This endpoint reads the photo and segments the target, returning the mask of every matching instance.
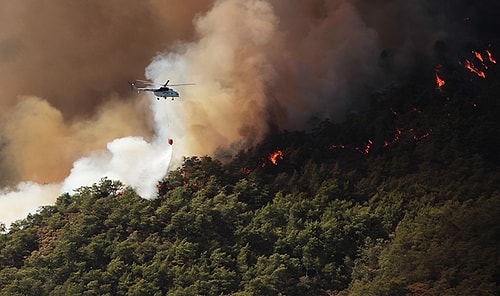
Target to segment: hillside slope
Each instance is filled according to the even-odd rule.
[[[492,65],[484,79],[460,67],[445,64],[440,73],[447,82],[441,89],[435,89],[433,67],[425,73],[431,79],[417,79],[410,83],[385,89],[374,96],[366,112],[350,116],[344,123],[319,122],[311,131],[282,131],[273,133],[255,148],[239,153],[231,162],[223,164],[209,157],[190,157],[158,185],[159,195],[155,200],[143,200],[132,190],[115,181],[105,179],[91,187],[82,187],[73,195],[60,195],[55,205],[41,208],[39,212],[13,224],[8,232],[0,235],[0,295],[372,295],[500,295],[500,253],[498,246],[500,235],[500,178],[498,148],[500,144],[499,83],[498,69]]]

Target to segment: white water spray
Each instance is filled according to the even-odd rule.
[[[66,192],[73,193],[75,189],[85,186],[90,186],[105,177],[111,180],[118,180],[131,187],[143,198],[151,199],[157,196],[157,184],[167,173],[172,155],[173,147],[169,142],[168,134],[169,130],[168,116],[165,114],[168,102],[154,100],[151,95],[141,99],[150,100],[154,123],[155,137],[149,142],[142,137],[128,137],[118,138],[108,143],[105,150],[95,151],[90,154],[75,161],[68,177],[61,184],[39,184],[31,182],[21,183],[14,188],[0,191],[0,222],[8,226],[16,220],[24,217],[29,213],[34,213],[38,207],[54,203],[58,195]]]

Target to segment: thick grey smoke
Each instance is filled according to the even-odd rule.
[[[209,8],[211,1],[183,0],[149,0],[145,1],[123,0],[100,1],[96,0],[76,1],[52,0],[44,3],[34,0],[14,1],[0,0],[0,86],[2,90],[0,102],[2,109],[14,106],[18,100],[18,95],[42,97],[64,114],[65,120],[91,115],[111,95],[117,93],[121,96],[128,95],[128,89],[123,85],[128,80],[141,78],[144,68],[154,54],[165,49],[178,39],[189,39],[193,32],[192,20],[195,15]]]
[[[405,73],[416,54],[431,54],[436,40],[451,40],[460,30],[465,16],[447,12],[431,1],[359,0],[235,0],[201,1],[192,0],[104,1],[91,0],[76,3],[60,0],[43,3],[33,0],[18,2],[0,0],[0,86],[2,90],[0,97],[0,159],[1,185],[15,186],[0,195],[0,221],[9,221],[4,214],[12,209],[12,195],[33,208],[33,193],[45,202],[38,190],[53,190],[53,185],[36,185],[50,182],[65,192],[96,181],[103,176],[119,179],[134,187],[146,198],[154,195],[153,185],[167,170],[171,157],[178,163],[182,156],[212,154],[218,148],[250,147],[261,139],[271,127],[282,129],[303,129],[312,117],[340,120],[348,113],[362,109],[368,93]],[[142,75],[156,83],[196,83],[195,86],[177,87],[182,97],[175,101],[155,101],[151,95],[141,96],[127,92],[126,82]],[[174,139],[175,154],[167,141],[168,137]],[[466,9],[468,0],[454,5]]]
[[[171,106],[171,117],[176,122],[172,132],[183,146],[180,150],[189,154],[212,154],[217,147],[248,147],[262,139],[270,127],[281,129],[304,129],[311,118],[341,120],[349,113],[363,110],[370,93],[400,79],[406,79],[414,66],[418,66],[422,57],[433,58],[436,41],[451,42],[466,24],[461,14],[450,23],[449,18],[456,15],[439,5],[424,1],[363,1],[323,0],[301,1],[258,0],[236,1],[217,1],[209,12],[196,18],[194,23],[196,36],[191,41],[180,43],[170,51],[157,55],[146,71],[146,76],[159,84],[169,79],[179,82],[197,82],[196,87],[182,88],[183,103]],[[467,7],[466,1],[454,5]],[[468,40],[464,35],[460,40]]]
[[[197,82],[196,87],[182,88],[183,102],[175,106],[175,113],[181,125],[175,137],[183,137],[185,148],[180,150],[198,154],[211,154],[217,147],[227,147],[234,143],[250,146],[260,140],[271,125],[284,129],[302,128],[312,115],[339,118],[351,110],[359,108],[358,101],[352,99],[354,94],[378,73],[377,59],[380,51],[376,31],[366,25],[354,6],[350,2],[339,1],[321,8],[324,15],[319,19],[301,14],[300,7],[288,13],[299,17],[294,24],[287,24],[287,20],[280,17],[272,3],[260,0],[238,1],[218,1],[208,13],[196,19],[195,26],[198,35],[195,41],[179,44],[175,51],[157,56],[146,70],[146,76],[158,83],[165,81],[169,78],[179,81]]]

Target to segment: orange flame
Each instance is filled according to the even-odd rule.
[[[344,149],[346,148],[344,144],[332,144],[330,147],[330,149]]]
[[[428,131],[423,134],[424,135],[419,136],[416,134],[413,128],[411,128],[410,131],[412,134],[413,138],[415,141],[419,141],[423,139],[428,137],[432,131],[432,128]]]
[[[475,51],[471,51],[475,58],[480,62],[480,66],[476,66],[471,60],[467,59],[464,62],[463,66],[471,72],[482,78],[486,78],[486,73],[483,71],[488,69],[488,67],[487,63],[496,64],[496,61],[489,50],[485,50],[486,55],[479,53],[481,52]],[[461,61],[458,63],[462,65]]]
[[[470,72],[474,73],[480,77],[485,78],[486,78],[485,73],[477,68],[474,64],[467,59],[466,58],[464,67],[470,71]]]
[[[414,128],[410,128],[410,129],[406,131],[410,134],[415,141],[419,141],[423,139],[428,137],[432,131],[432,128],[423,134],[419,136],[416,132]],[[404,130],[401,128],[396,128],[396,133],[395,131],[394,137],[392,141],[384,141],[384,143],[383,147],[387,147],[395,143],[399,140],[402,135]]]
[[[367,144],[366,145],[363,149],[361,149],[358,147],[357,147],[354,149],[361,153],[365,154],[369,154],[371,148],[373,144],[373,141],[370,139],[369,139]]]
[[[384,141],[384,146],[382,147],[386,147],[397,142],[402,134],[403,129],[399,128],[396,128],[396,133],[395,133],[392,141],[390,142],[388,141]]]
[[[484,62],[482,55],[478,52],[474,51],[472,51],[472,52],[479,61]]]
[[[414,106],[413,108],[412,106],[412,110],[413,112],[422,113],[422,110],[421,110]]]
[[[280,160],[283,160],[283,152],[281,150],[277,150],[269,155],[268,158],[274,165],[277,165],[278,158]]]
[[[491,63],[495,64],[497,63],[496,61],[492,56],[491,52],[488,50],[486,50],[487,56],[488,54],[488,59]]]
[[[373,141],[369,139],[368,142],[369,143],[365,146],[365,150],[364,150],[366,154],[368,154],[370,150],[373,143]]]
[[[247,175],[251,173],[251,170],[245,167],[242,167],[241,169],[243,173]]]
[[[436,81],[437,87],[435,88],[440,89],[441,89],[441,88],[445,83],[445,81],[439,77],[438,73],[435,74],[436,78]]]
[[[398,116],[400,114],[396,111],[392,109],[394,108],[389,109],[391,110],[391,112],[394,116]]]
[[[441,90],[441,87],[444,86],[445,82],[442,78],[440,78],[438,74],[442,66],[441,64],[440,64],[435,67],[435,71],[436,85],[436,89]]]

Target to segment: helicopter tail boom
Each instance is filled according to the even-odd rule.
[[[135,81],[133,82],[128,81],[128,82],[130,85],[131,86],[131,90],[137,90],[138,89],[136,85],[136,82]]]

